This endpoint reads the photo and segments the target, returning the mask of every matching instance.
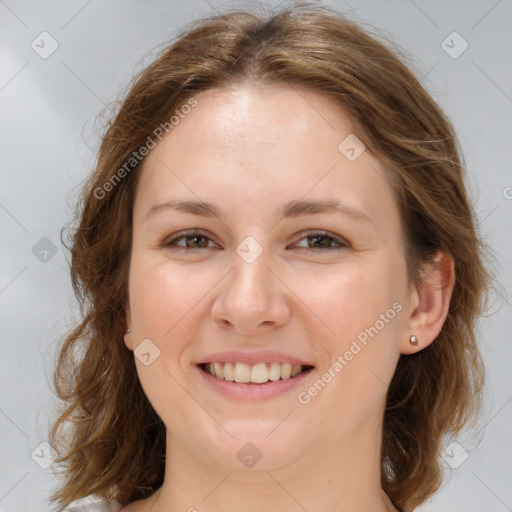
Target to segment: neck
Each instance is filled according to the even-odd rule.
[[[218,464],[201,454],[192,451],[182,445],[167,431],[167,463],[164,483],[157,500],[153,506],[152,512],[181,510],[191,512],[238,512],[242,510],[249,512],[259,512],[263,510],[271,512],[284,510],[302,512],[309,509],[318,512],[387,512],[396,510],[380,488],[380,437],[374,427],[373,432],[361,432],[349,442],[341,440],[328,445],[321,442],[307,453],[300,454],[293,463],[277,468],[266,468],[263,464],[263,457],[254,468],[243,470]]]

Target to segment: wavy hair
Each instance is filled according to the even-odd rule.
[[[148,496],[163,484],[165,464],[165,426],[148,401],[139,382],[132,353],[124,346],[125,310],[128,298],[133,199],[144,159],[133,159],[134,152],[146,144],[149,136],[177,110],[199,92],[245,82],[286,84],[318,90],[342,105],[358,123],[364,145],[388,167],[399,206],[405,238],[405,257],[411,282],[420,282],[422,264],[433,261],[435,251],[446,250],[454,259],[456,279],[448,315],[437,340],[414,355],[401,355],[388,390],[383,428],[381,458],[381,486],[396,507],[410,510],[434,494],[443,480],[440,451],[445,436],[458,434],[476,416],[480,406],[484,372],[476,337],[476,322],[484,307],[490,278],[484,264],[484,249],[478,237],[474,213],[466,190],[464,165],[452,123],[404,62],[403,56],[356,23],[326,6],[297,4],[267,15],[245,11],[230,12],[191,23],[134,79],[124,100],[105,130],[95,167],[83,186],[76,210],[76,224],[69,239],[72,286],[81,307],[80,323],[63,338],[54,375],[55,392],[63,402],[51,427],[50,441],[58,456],[55,461],[66,478],[51,498],[62,509],[79,497],[94,494],[125,504]]]

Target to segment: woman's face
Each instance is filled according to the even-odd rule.
[[[195,97],[197,103],[147,156],[137,190],[133,215],[133,241],[129,280],[128,347],[135,350],[137,370],[146,395],[168,429],[168,442],[200,460],[238,469],[257,463],[259,469],[269,469],[314,459],[334,446],[359,446],[370,441],[378,446],[385,395],[400,353],[400,345],[409,335],[406,326],[410,301],[399,212],[382,164],[359,144],[352,120],[340,106],[318,92],[284,86],[244,87],[208,91]]]

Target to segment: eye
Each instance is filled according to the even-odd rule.
[[[295,244],[296,247],[326,252],[332,250],[338,250],[350,247],[350,244],[343,239],[325,232],[312,231],[312,232],[303,233],[300,242],[306,240],[306,245]],[[195,230],[187,231],[165,240],[162,245],[168,248],[193,249],[202,249],[214,247],[213,243],[210,237],[200,231]]]
[[[343,249],[349,247],[349,245],[346,241],[339,237],[331,235],[325,232],[310,232],[305,234],[305,235],[301,240],[306,240],[306,245],[295,244],[296,246],[314,250],[321,250],[326,251]]]
[[[199,231],[190,231],[181,234],[173,238],[167,239],[163,242],[164,247],[171,247],[173,246],[185,249],[195,249],[208,248],[209,246],[208,244],[211,239],[203,233]],[[182,240],[185,243],[177,243]]]

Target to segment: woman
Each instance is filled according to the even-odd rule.
[[[71,244],[73,286],[83,306],[84,319],[63,344],[55,376],[56,391],[66,405],[52,428],[52,445],[56,448],[67,479],[53,497],[61,510],[120,510],[126,512],[266,510],[355,511],[409,511],[433,495],[443,479],[439,455],[444,436],[457,434],[478,410],[483,371],[474,331],[488,279],[464,182],[464,172],[454,132],[448,119],[404,64],[391,51],[337,13],[325,7],[295,6],[266,19],[242,11],[210,18],[189,29],[137,78],[103,139],[97,165],[82,194],[79,226]]]

